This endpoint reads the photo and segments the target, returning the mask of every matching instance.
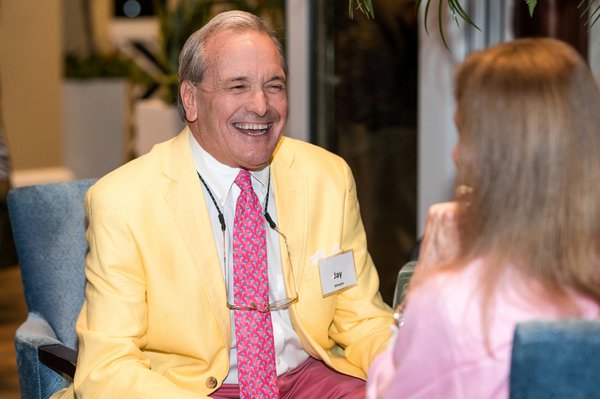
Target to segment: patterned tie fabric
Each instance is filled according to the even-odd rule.
[[[259,309],[265,309],[269,300],[268,275],[265,225],[261,212],[261,205],[252,188],[250,172],[242,169],[234,182],[242,189],[236,205],[233,235],[234,293],[235,304],[240,306],[256,304]],[[234,320],[236,332],[240,398],[244,399],[265,398],[279,398],[277,383],[274,342],[270,312],[261,312],[254,310],[234,310]]]

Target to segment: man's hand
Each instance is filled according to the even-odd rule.
[[[421,246],[419,258],[419,267],[424,270],[442,264],[446,264],[451,262],[457,258],[460,253],[460,242],[458,217],[459,203],[454,201],[435,204],[430,207],[426,221],[424,236]]]

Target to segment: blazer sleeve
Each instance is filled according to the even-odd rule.
[[[145,275],[142,260],[136,248],[134,238],[125,221],[124,211],[115,192],[97,183],[89,191],[86,197],[86,210],[89,222],[87,236],[90,248],[86,263],[86,298],[76,327],[80,343],[78,362],[74,383],[76,397],[111,398],[204,398],[205,396],[181,389],[157,372],[150,369],[150,362],[141,349],[146,343],[147,312]]]
[[[335,313],[329,331],[330,337],[345,349],[345,356],[348,361],[362,369],[366,374],[375,356],[385,349],[392,334],[393,315],[390,307],[384,303],[379,292],[379,278],[375,267],[367,249],[366,235],[361,218],[355,183],[350,169],[346,163],[341,160],[346,189],[343,207],[343,222],[341,247],[353,249],[358,285],[338,295]]]

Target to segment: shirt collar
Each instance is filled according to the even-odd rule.
[[[217,200],[222,204],[224,203],[241,168],[233,168],[218,161],[203,148],[201,147],[192,134],[189,134],[189,140],[190,146],[196,170],[200,174],[216,197]],[[269,181],[270,165],[258,171],[251,171],[252,180],[254,189],[258,191],[257,194],[262,199],[266,193],[267,188]]]

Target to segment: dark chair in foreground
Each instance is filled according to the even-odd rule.
[[[22,276],[25,298],[29,312],[27,320],[16,331],[15,343],[21,395],[21,399],[44,399],[66,385],[75,372],[77,340],[74,325],[84,299],[85,277],[84,272],[85,258],[88,248],[85,235],[86,224],[84,208],[84,194],[95,180],[83,180],[70,182],[26,187],[11,190],[8,197],[9,212]]]
[[[600,398],[600,320],[563,320],[561,321],[531,321],[518,324],[515,331],[510,374],[510,399],[564,398],[569,399]]]

